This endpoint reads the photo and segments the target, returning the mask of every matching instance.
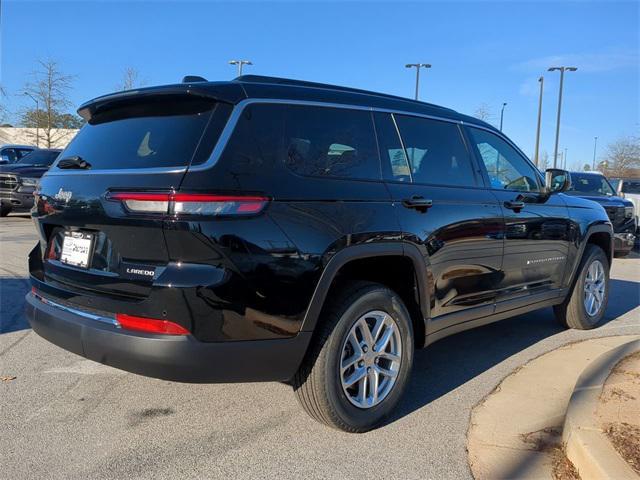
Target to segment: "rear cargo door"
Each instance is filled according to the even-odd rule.
[[[109,294],[120,297],[143,298],[149,293],[154,278],[158,277],[168,260],[163,233],[163,216],[135,209],[135,201],[125,203],[121,194],[171,193],[179,188],[186,170],[192,161],[201,163],[207,159],[230,112],[231,105],[188,94],[173,94],[129,99],[97,110],[40,182],[33,213],[40,235],[41,279],[52,286],[80,292]]]

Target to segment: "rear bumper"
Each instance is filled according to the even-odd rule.
[[[43,301],[32,293],[26,295],[27,316],[34,331],[40,336],[62,348],[100,363],[141,375],[168,380],[195,383],[210,383],[268,381],[285,381],[292,378],[302,361],[311,337],[311,332],[301,332],[293,338],[283,339],[207,343],[198,341],[193,336],[153,335],[123,330],[114,324],[90,318],[81,312]]]

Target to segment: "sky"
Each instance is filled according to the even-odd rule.
[[[598,158],[608,144],[623,136],[640,134],[640,2],[539,1],[535,2],[402,2],[398,1],[284,2],[90,1],[81,2],[0,0],[0,83],[8,95],[2,99],[14,123],[31,101],[20,94],[41,59],[55,59],[64,72],[75,76],[69,98],[76,105],[117,88],[127,67],[135,68],[146,85],[174,83],[189,73],[213,80],[233,79],[237,70],[227,62],[238,57],[254,62],[244,73],[279,76],[355,87],[410,97],[414,95],[415,71],[404,68],[406,63],[431,63],[433,68],[421,74],[420,99],[473,115],[480,105],[487,105],[492,114],[491,123],[499,124],[501,103],[506,102],[503,131],[531,157],[534,151],[540,75],[545,77],[542,113],[541,150],[553,156],[560,73],[546,71],[549,66],[568,65],[579,69],[565,75],[559,151],[567,150],[568,167],[577,168],[593,161],[594,137],[598,135]]]

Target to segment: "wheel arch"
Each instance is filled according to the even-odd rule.
[[[613,245],[614,239],[612,226],[608,223],[591,224],[587,229],[580,244],[578,252],[574,263],[571,269],[571,274],[568,285],[571,289],[575,282],[579,266],[582,260],[587,244],[593,244],[602,248],[608,260],[610,269],[613,257]]]
[[[315,330],[328,297],[332,289],[338,287],[342,279],[372,280],[384,284],[398,293],[404,300],[412,319],[417,348],[423,346],[425,334],[425,319],[429,318],[429,306],[427,290],[428,283],[427,278],[428,263],[415,246],[398,242],[393,243],[384,243],[364,244],[347,247],[341,250],[330,259],[324,268],[304,317],[301,331],[311,331]],[[370,268],[384,266],[389,274],[383,278],[366,274]],[[414,286],[404,285],[403,281],[408,274],[412,274]],[[415,287],[415,304],[412,305],[409,289]],[[403,277],[397,277],[399,272],[403,273]]]

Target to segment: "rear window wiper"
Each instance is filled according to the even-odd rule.
[[[82,159],[82,157],[78,156],[72,156],[61,159],[56,166],[61,169],[87,169],[91,168],[91,164]]]

